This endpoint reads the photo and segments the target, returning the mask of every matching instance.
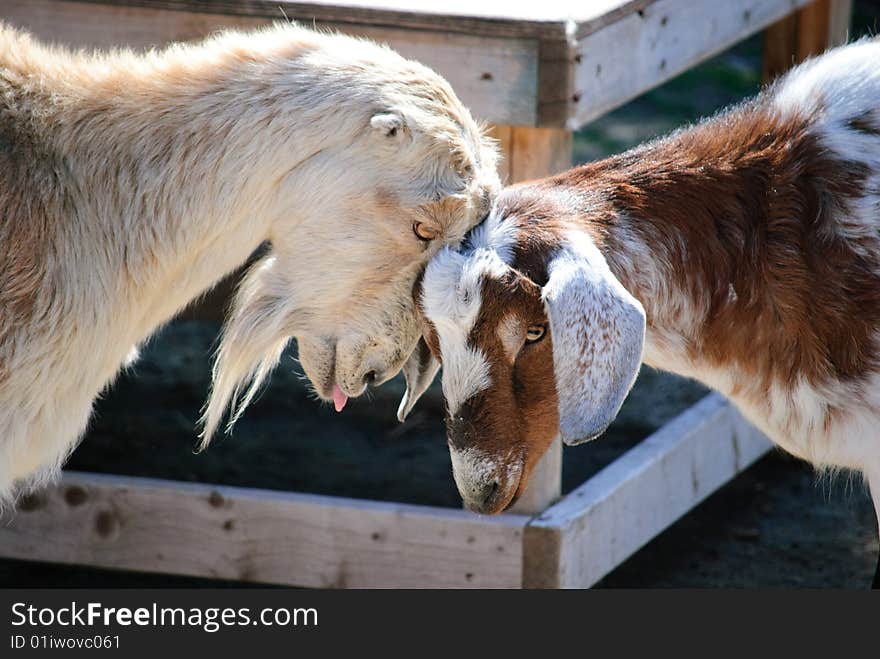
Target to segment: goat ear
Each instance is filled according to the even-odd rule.
[[[548,268],[549,278],[542,292],[552,334],[555,381],[558,400],[560,433],[566,445],[575,445],[594,438],[602,433],[616,416],[638,373],[642,357],[645,333],[645,313],[643,307],[623,286],[610,270],[602,254],[586,236],[577,235],[572,244],[553,259]]]
[[[386,112],[373,115],[370,122],[371,126],[376,132],[380,133],[385,137],[392,138],[401,134],[406,125],[404,119],[400,114],[393,112]]]
[[[399,421],[403,422],[417,401],[430,385],[440,368],[440,364],[433,356],[424,339],[420,338],[417,346],[404,365],[403,370],[407,386],[406,391],[401,401],[397,414]]]

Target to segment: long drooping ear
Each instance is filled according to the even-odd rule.
[[[592,439],[602,433],[616,416],[638,373],[643,351],[645,332],[645,313],[643,307],[622,285],[610,270],[603,256],[586,235],[577,233],[569,236],[569,243],[548,266],[549,279],[543,290],[543,298],[550,322],[561,437],[566,444],[573,445]]]
[[[416,402],[431,384],[440,367],[440,363],[433,356],[424,339],[420,338],[417,346],[402,368],[405,377],[407,388],[399,406],[397,414],[399,421],[403,422],[411,411]]]

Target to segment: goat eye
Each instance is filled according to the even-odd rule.
[[[545,335],[546,327],[543,325],[534,325],[527,328],[526,339],[526,343],[534,343],[540,340]]]
[[[414,233],[419,240],[427,242],[432,240],[437,237],[436,231],[420,222],[414,222],[412,228]]]

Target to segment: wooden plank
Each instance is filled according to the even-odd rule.
[[[795,13],[796,29],[795,58],[797,62],[803,61],[812,55],[816,55],[825,51],[829,45],[830,29],[829,21],[831,0],[816,0]]]
[[[568,19],[549,32],[490,30],[487,25],[516,25],[517,10],[508,8],[489,19],[491,12],[466,29],[472,17],[480,15],[480,5],[462,5],[459,18],[422,12],[404,3],[389,13],[365,0],[357,6],[338,6],[317,2],[286,3],[233,0],[193,0],[89,2],[78,0],[4,0],[0,17],[31,19],[38,34],[65,41],[99,46],[128,44],[139,47],[175,40],[188,40],[223,27],[244,27],[261,24],[284,11],[288,16],[386,42],[405,55],[424,62],[446,77],[476,116],[494,123],[574,129],[661,83],[798,8],[810,0],[732,0],[726,3],[691,3],[686,0],[600,0],[596,3],[566,4]],[[391,22],[401,12],[411,19]]]
[[[795,13],[772,24],[764,31],[763,40],[762,71],[762,79],[764,83],[768,83],[797,64],[796,54],[797,46],[797,17]]]
[[[571,167],[572,149],[572,134],[569,130],[553,128],[533,128],[514,126],[511,131],[510,151],[508,155],[511,182],[519,182],[543,177],[563,171]]]
[[[497,141],[502,158],[498,168],[500,177],[503,183],[510,184],[551,175],[565,170],[571,167],[572,150],[572,136],[570,132],[562,129],[548,128],[532,128],[520,126],[500,125],[490,125],[488,135]]]
[[[462,100],[479,119],[503,124],[536,125],[537,119],[538,41],[525,39],[481,37],[435,31],[421,31],[347,23],[307,21],[309,25],[338,30],[388,44],[406,57],[420,61],[434,69],[448,80]],[[29,30],[42,39],[80,47],[103,48],[126,46],[138,49],[160,46],[173,41],[190,41],[226,28],[251,29],[282,18],[277,6],[265,16],[218,14],[163,10],[155,7],[170,4],[154,2],[145,7],[62,0],[4,0],[0,5],[0,19]]]
[[[524,587],[572,588],[589,587],[698,503],[770,449],[771,443],[752,426],[719,394],[711,394],[666,425],[532,521],[526,528],[524,547]]]
[[[512,513],[534,515],[541,513],[561,497],[562,449],[561,440],[557,437],[539,461],[533,470],[527,487],[516,504],[508,510]]]
[[[94,0],[90,1],[123,6],[145,6],[195,12],[219,13],[248,16],[277,17],[281,12],[288,17],[311,21],[346,22],[367,25],[392,26],[417,30],[442,30],[446,32],[489,36],[530,38],[552,41],[562,41],[584,37],[626,17],[653,10],[663,0],[545,0],[541,2],[511,2],[507,0],[444,0],[438,3],[421,0]]]
[[[806,59],[811,56],[820,54],[832,46],[845,43],[848,35],[852,4],[852,0],[816,0],[796,13],[797,27],[797,41],[795,54],[798,62]]]
[[[574,96],[576,87],[575,74],[577,66],[582,58],[577,52],[577,42],[573,40],[562,42],[553,42],[545,40],[540,42],[538,70],[538,126],[548,126],[565,127],[575,107]]]
[[[433,3],[421,0],[93,0],[117,5],[144,6],[189,11],[277,17],[281,10],[288,16],[321,21],[340,21],[370,25],[396,26],[411,29],[441,29],[447,32],[509,37],[519,37],[560,40],[594,31],[624,15],[644,9],[657,0],[591,0],[587,2],[572,0],[547,0],[538,3],[512,2],[508,0],[445,0]]]
[[[853,9],[853,0],[830,0],[829,12],[827,23],[828,28],[827,35],[828,39],[826,48],[844,44],[850,39],[850,32]]]
[[[849,34],[849,27],[852,8],[852,0],[817,0],[788,17],[772,25],[765,31],[762,76],[765,83],[770,81],[810,56],[819,54],[829,48],[846,42]]]
[[[498,168],[501,181],[506,184],[547,176],[563,171],[571,167],[572,149],[572,134],[566,130],[549,128],[533,128],[505,125],[490,125],[488,132],[489,136],[497,141],[502,158]]]
[[[511,514],[487,518],[456,510],[231,487],[181,483],[151,479],[67,472],[60,483],[21,501],[14,519],[0,525],[0,554],[4,557],[270,583],[318,587],[520,587],[522,564],[522,529],[529,518]]]
[[[809,0],[730,0],[722,3],[706,2],[694,3],[687,0],[658,0],[638,12],[625,15],[620,20],[579,40],[577,44],[572,105],[568,127],[574,130],[589,121],[604,114],[780,19],[794,10],[807,4]]]

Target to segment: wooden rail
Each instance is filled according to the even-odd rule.
[[[522,534],[529,517],[513,515],[484,519],[465,511],[256,489],[197,484],[123,476],[67,472],[60,483],[22,501],[13,519],[0,526],[0,555],[5,557],[227,579],[317,587],[517,587],[521,582]]]
[[[591,585],[770,448],[770,444],[719,395],[713,393],[536,517],[512,514],[486,518],[459,510],[303,494],[109,475],[67,472],[58,484],[24,499],[13,517],[0,526],[0,557],[312,587],[452,587],[456,588],[583,587]]]
[[[768,451],[772,444],[742,417],[733,406],[718,394],[711,394],[664,426],[598,474],[532,520],[526,529],[524,557],[524,586],[529,587],[554,588],[580,588],[592,585],[684,514]]]
[[[332,28],[386,42],[406,56],[420,60],[444,75],[475,114],[490,123],[525,128],[563,129],[561,135],[535,137],[523,131],[510,140],[551,145],[550,170],[559,168],[571,154],[566,134],[799,9],[803,29],[798,48],[835,42],[848,17],[848,0],[728,0],[721,2],[681,0],[598,0],[582,3],[556,1],[547,3],[463,2],[444,3],[445,14],[415,0],[388,0],[382,3],[347,1],[342,8],[330,2],[303,2],[232,0],[117,0],[113,2],[63,0],[2,0],[0,19],[26,27],[44,39],[86,47],[128,46],[142,48],[198,38],[223,28],[251,28],[288,17],[310,25]],[[523,165],[522,174],[512,172],[511,181],[548,173],[541,168]],[[808,27],[835,25],[829,42],[829,31]],[[520,163],[530,161],[529,150],[524,148]],[[547,156],[535,158],[541,167]]]

